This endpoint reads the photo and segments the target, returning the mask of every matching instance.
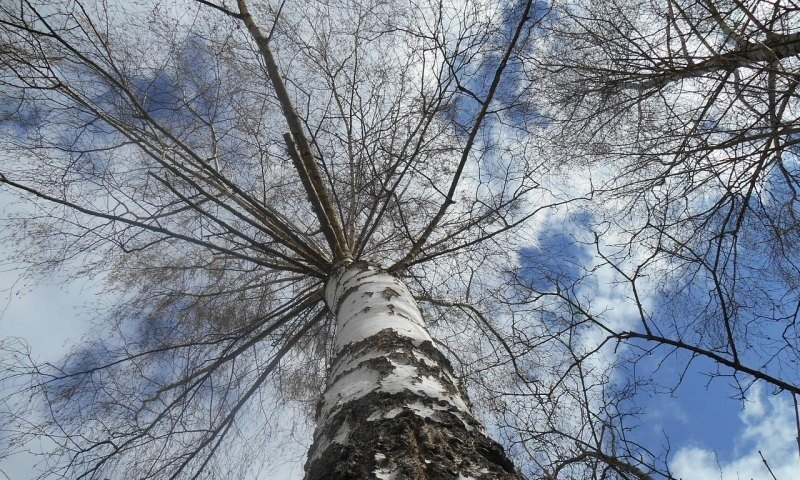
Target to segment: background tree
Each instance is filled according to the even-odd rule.
[[[573,243],[596,253],[598,261],[581,262],[578,275],[556,277],[556,288],[521,272],[519,285],[528,290],[531,303],[548,297],[567,313],[564,329],[583,329],[588,322],[603,330],[606,341],[616,344],[645,380],[653,369],[651,359],[676,358],[686,366],[701,360],[712,362],[708,375],[727,378],[740,399],[759,381],[775,393],[786,392],[796,404],[800,388],[797,368],[800,334],[797,329],[798,295],[797,244],[798,174],[798,19],[796,2],[726,2],[698,1],[620,2],[556,2],[554,20],[544,25],[548,38],[526,52],[530,94],[538,113],[551,121],[543,138],[567,169],[584,168],[591,180],[582,186],[594,196],[588,214],[574,218],[587,227],[574,236]],[[636,306],[635,322],[625,321],[590,294],[599,269],[612,268],[632,305]],[[661,378],[659,383],[671,389],[680,384],[681,378]]]

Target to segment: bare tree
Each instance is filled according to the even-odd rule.
[[[45,440],[53,447],[46,473],[71,478],[150,478],[251,477],[259,469],[257,446],[280,428],[280,413],[293,408],[315,412],[316,430],[305,468],[307,478],[447,478],[451,477],[518,478],[519,474],[500,446],[485,434],[443,349],[453,348],[431,337],[414,297],[481,297],[481,282],[472,281],[478,267],[500,269],[514,261],[515,233],[546,206],[533,198],[549,198],[535,180],[544,167],[530,160],[526,138],[512,131],[496,136],[513,96],[498,94],[505,72],[529,37],[536,18],[530,0],[504,10],[490,3],[318,2],[298,5],[197,0],[183,3],[76,1],[59,4],[3,1],[0,10],[0,93],[4,102],[2,186],[36,206],[32,213],[8,219],[7,241],[17,256],[42,272],[67,264],[74,276],[101,275],[121,298],[101,332],[79,345],[61,365],[37,364],[23,345],[8,339],[6,382],[30,382],[3,400],[11,408],[3,427],[17,446]],[[486,338],[499,336],[484,317],[469,317]],[[435,322],[443,331],[462,326],[458,317]]]
[[[583,278],[552,278],[558,285],[539,285],[522,275],[519,282],[533,303],[547,298],[562,306],[575,330],[592,323],[633,362],[675,356],[687,365],[700,358],[712,362],[711,378],[727,377],[742,398],[756,381],[796,399],[800,392],[800,380],[795,366],[800,352],[797,240],[800,229],[798,222],[798,76],[800,27],[796,2],[676,0],[645,2],[558,2],[555,16],[545,27],[547,40],[526,51],[531,97],[543,100],[527,107],[550,121],[547,140],[565,167],[585,169],[592,180],[587,185],[596,203],[586,221],[595,233],[573,239],[596,253],[600,261],[583,263]],[[592,269],[611,268],[638,312],[635,322],[621,322],[618,315],[587,295]],[[674,388],[679,378],[663,380]]]

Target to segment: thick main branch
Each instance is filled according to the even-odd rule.
[[[255,42],[264,60],[269,78],[281,106],[282,112],[289,128],[291,139],[286,138],[290,155],[296,155],[291,149],[296,148],[297,158],[294,163],[313,208],[336,260],[351,257],[342,224],[324,183],[299,117],[294,108],[269,45],[269,38],[263,33],[250,14],[245,0],[237,0],[241,18]]]

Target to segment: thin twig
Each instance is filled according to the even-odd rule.
[[[778,480],[761,451],[760,449],[758,452],[764,464],[774,480]]]

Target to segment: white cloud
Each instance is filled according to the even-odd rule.
[[[767,461],[775,477],[779,480],[791,480],[800,477],[800,458],[796,436],[794,407],[787,395],[769,395],[760,388],[754,388],[739,416],[742,426],[741,435],[735,439],[736,447],[733,457],[729,460],[719,459],[714,452],[699,445],[684,446],[680,447],[670,463],[674,475],[683,480],[705,480],[714,479],[729,480],[750,479],[757,480],[762,479],[769,480],[773,478],[761,457],[760,452]]]

